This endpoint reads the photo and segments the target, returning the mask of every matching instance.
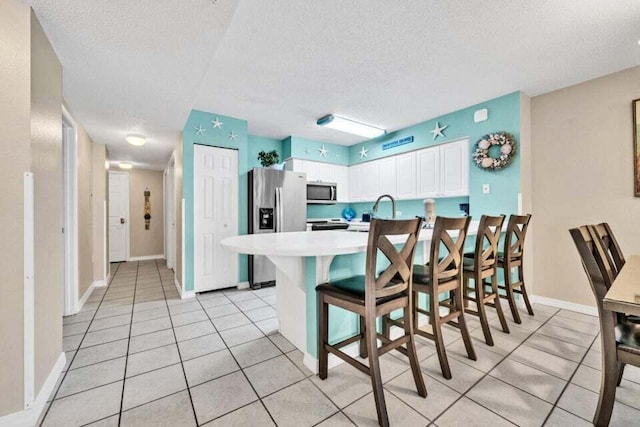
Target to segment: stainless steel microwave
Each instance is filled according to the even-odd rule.
[[[318,181],[307,181],[307,204],[335,204],[337,201],[337,184],[333,183]]]

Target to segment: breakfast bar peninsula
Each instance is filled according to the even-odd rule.
[[[265,255],[276,267],[276,307],[280,333],[304,353],[304,364],[314,372],[317,372],[317,308],[315,288],[318,284],[334,279],[341,278],[364,273],[365,259],[369,232],[337,231],[307,231],[233,236],[221,241],[222,246],[234,252],[253,255]],[[332,313],[329,332],[331,341],[344,339],[357,333],[359,326],[357,316],[331,306]],[[432,229],[423,229],[420,234],[419,241],[425,242],[416,249],[416,263],[424,263],[428,254],[428,243],[432,235]],[[468,235],[475,235],[477,231],[477,222],[471,222]],[[394,243],[404,243],[403,236],[396,236],[398,241],[390,240]]]

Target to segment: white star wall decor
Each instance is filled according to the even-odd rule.
[[[325,157],[327,157],[327,155],[329,151],[326,149],[324,144],[322,144],[321,148],[317,149],[319,152],[320,156]]]
[[[233,130],[228,134],[228,139],[231,140],[236,141],[238,134],[235,134]]]
[[[360,159],[362,159],[369,156],[367,154],[369,150],[364,147],[366,146],[363,145],[359,153],[360,157]]]
[[[433,140],[434,140],[439,136],[445,137],[445,134],[444,136],[443,131],[449,126],[447,125],[441,126],[440,127],[439,122],[436,122],[434,129],[430,131],[429,132],[433,134]]]
[[[310,156],[311,154],[311,153],[308,148],[305,148],[304,152],[306,156]]]
[[[220,121],[218,117],[216,117],[214,121],[213,119],[211,122],[213,126],[213,129],[217,129],[215,128],[221,129],[223,124],[224,123]]]
[[[199,126],[195,128],[196,132],[196,136],[203,136],[206,129],[204,129],[201,125],[197,125]]]

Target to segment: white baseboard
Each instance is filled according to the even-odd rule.
[[[75,312],[79,312],[82,308],[88,299],[91,295],[93,291],[98,285],[96,283],[99,281],[94,281],[90,286],[85,292],[80,300],[79,299],[78,306],[78,310]],[[105,285],[100,285],[103,286]]]
[[[0,427],[31,427],[35,426],[43,411],[49,398],[52,393],[66,363],[65,353],[62,352],[56,362],[45,382],[40,392],[37,396],[31,408],[21,411],[0,417]]]
[[[239,282],[237,286],[238,289],[248,289],[250,287],[250,283],[247,281],[245,282]]]
[[[103,280],[97,280],[93,282],[92,286],[97,288],[102,287],[106,287],[108,283],[107,281]]]
[[[311,371],[316,374],[318,373],[318,359],[309,354],[305,352],[303,360],[303,364]],[[355,342],[341,349],[345,353],[350,356],[355,357],[359,357],[359,343]],[[328,369],[331,369],[345,362],[338,357],[332,354],[329,354],[328,361]]]
[[[598,315],[597,308],[592,306],[583,305],[561,300],[555,299],[534,295],[531,298],[532,302],[568,310],[585,314],[597,317]]]
[[[152,255],[133,257],[129,257],[129,260],[127,261],[143,261],[147,260],[164,259],[164,254],[161,254],[157,255]]]
[[[178,277],[174,277],[174,283],[179,294],[182,300],[183,299],[193,298],[197,295],[196,294],[194,290],[190,291],[184,291],[177,278]]]

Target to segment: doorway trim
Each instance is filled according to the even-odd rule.
[[[164,216],[165,224],[164,243],[165,245],[164,252],[167,264],[167,268],[173,269],[175,265],[176,248],[175,237],[175,181],[174,177],[175,171],[175,162],[174,157],[172,154],[164,173]]]
[[[72,315],[79,311],[78,283],[79,279],[78,264],[78,194],[77,171],[77,125],[66,107],[62,104],[63,150],[64,154],[63,163],[63,180],[64,184],[63,197],[64,210],[63,225],[64,255],[64,315]]]

